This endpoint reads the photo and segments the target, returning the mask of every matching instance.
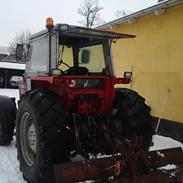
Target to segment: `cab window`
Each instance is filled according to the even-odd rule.
[[[101,44],[97,45],[94,45],[80,48],[79,51],[79,66],[84,67],[86,67],[89,71],[89,72],[93,73],[97,73],[102,72],[105,67],[105,63],[103,51],[103,45]],[[88,57],[88,61],[85,63],[83,63],[82,59],[82,55],[83,51],[85,51],[86,49],[89,54]]]

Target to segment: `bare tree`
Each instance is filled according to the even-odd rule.
[[[28,40],[31,34],[30,31],[23,31],[16,33],[15,37],[9,44],[9,51],[10,55],[15,55],[16,53],[16,48],[17,44],[28,44]]]
[[[115,16],[116,18],[120,18],[128,15],[134,12],[127,10],[118,10],[115,12]]]
[[[80,22],[83,24],[87,27],[90,27],[88,28],[95,26],[93,25],[98,25],[102,23],[104,23],[104,21],[100,18],[99,13],[99,11],[103,9],[103,7],[99,6],[99,0],[84,0],[82,4],[81,4],[79,9],[78,7],[78,14],[79,14],[84,17],[84,20]]]

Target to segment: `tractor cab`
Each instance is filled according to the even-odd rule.
[[[30,39],[28,55],[28,60],[26,70],[26,76],[53,75],[61,76],[82,75],[87,75],[110,76],[114,76],[111,54],[111,46],[112,42],[118,39],[123,38],[133,38],[133,35],[129,35],[110,32],[103,31],[64,24],[60,24],[54,25],[47,25],[47,27],[51,26],[53,27],[33,35]]]

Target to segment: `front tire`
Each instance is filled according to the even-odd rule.
[[[20,170],[22,171],[24,179],[31,183],[54,183],[54,179],[52,165],[56,163],[65,162],[69,161],[69,151],[67,145],[69,138],[69,132],[65,125],[66,119],[64,112],[64,106],[59,97],[55,96],[54,94],[44,90],[33,90],[33,91],[26,93],[20,103],[19,109],[17,114],[16,129],[17,148],[18,154],[18,158],[20,162]]]

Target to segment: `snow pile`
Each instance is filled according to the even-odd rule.
[[[168,137],[161,136],[157,135],[156,134],[153,138],[154,147],[153,145],[150,149],[150,151],[157,150],[166,149],[170,148],[181,147],[183,150],[183,144],[175,140]]]
[[[168,165],[158,168],[160,170],[169,170],[176,169],[176,165],[174,164],[168,164]]]
[[[27,182],[23,180],[21,172],[19,170],[19,165],[17,159],[17,154],[15,146],[15,141],[13,141],[11,145],[4,147],[0,147],[0,183],[25,183]]]

